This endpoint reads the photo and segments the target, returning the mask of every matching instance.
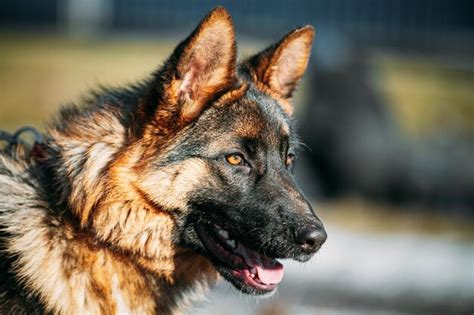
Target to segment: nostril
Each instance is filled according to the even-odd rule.
[[[325,230],[323,228],[317,229],[311,228],[313,229],[305,229],[300,232],[297,236],[297,242],[300,246],[303,251],[307,253],[311,253],[315,251],[326,241],[327,237]]]
[[[308,245],[308,246],[312,247],[316,244],[316,240],[313,238],[309,238],[306,240],[304,245]]]

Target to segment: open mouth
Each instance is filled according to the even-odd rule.
[[[284,271],[281,263],[274,259],[252,250],[246,247],[239,241],[231,238],[229,232],[216,225],[199,225],[197,231],[204,245],[219,263],[219,266],[224,269],[223,275],[231,282],[244,292],[258,294],[263,294],[268,293],[274,290],[282,280]]]

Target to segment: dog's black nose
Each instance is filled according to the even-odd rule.
[[[327,234],[324,228],[322,227],[314,227],[302,229],[296,236],[296,240],[301,249],[307,254],[310,254],[318,250],[327,239]]]

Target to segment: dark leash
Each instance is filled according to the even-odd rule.
[[[25,126],[17,130],[12,134],[6,131],[0,130],[0,141],[6,142],[6,146],[3,150],[11,153],[15,156],[17,156],[21,153],[34,160],[39,163],[45,161],[46,157],[46,146],[44,138],[42,134],[35,128],[29,126]],[[22,138],[22,136],[27,133],[31,133],[33,136],[33,143],[30,143]],[[0,152],[2,152],[2,149],[0,147]]]

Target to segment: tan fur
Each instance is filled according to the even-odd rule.
[[[303,75],[306,69],[309,59],[314,33],[312,27],[304,27],[287,35],[277,47],[271,58],[270,64],[267,68],[262,79],[265,82],[274,90],[280,92],[283,97],[290,96],[297,83]]]
[[[53,174],[40,170],[62,185],[50,187],[33,175],[38,167],[34,162],[0,154],[0,196],[9,200],[0,200],[0,231],[6,244],[2,253],[15,261],[13,268],[18,281],[29,289],[46,311],[59,314],[178,314],[214,284],[219,277],[213,265],[202,256],[176,244],[176,222],[188,209],[188,195],[200,187],[218,185],[210,175],[210,167],[200,158],[191,158],[162,166],[158,158],[174,150],[173,143],[206,108],[213,98],[215,106],[243,106],[244,123],[233,126],[233,133],[242,137],[257,137],[263,128],[255,101],[241,100],[251,84],[237,80],[235,38],[230,16],[223,8],[217,8],[208,15],[189,38],[178,48],[179,60],[172,60],[170,68],[165,68],[159,79],[164,88],[153,100],[158,102],[151,118],[143,115],[149,114],[145,98],[156,91],[149,91],[136,105],[139,113],[129,129],[125,127],[117,105],[106,103],[91,115],[64,115],[63,120],[47,129],[54,170]],[[293,86],[301,77],[307,62],[313,34],[312,28],[303,28],[287,35],[269,54],[263,54],[251,73],[257,87],[274,96],[287,112],[291,111],[289,99]],[[222,148],[229,145],[224,137],[212,143]],[[288,125],[278,125],[285,132],[289,132]],[[141,122],[144,129],[133,130]]]
[[[252,61],[248,66],[252,74],[252,78],[254,82],[259,89],[275,98],[290,116],[293,112],[293,107],[291,101],[291,97],[299,81],[302,77],[306,69],[308,63],[314,36],[314,29],[310,26],[305,26],[289,33],[285,36],[276,44],[270,47],[257,56],[256,60]]]
[[[64,176],[71,178],[73,181],[82,183],[79,185],[73,185],[69,196],[62,196],[69,204],[73,210],[80,218],[81,224],[85,225],[93,208],[101,197],[106,187],[106,178],[97,175],[108,167],[108,164],[114,155],[123,145],[123,140],[125,137],[125,131],[123,126],[112,113],[104,113],[101,115],[97,115],[92,122],[80,120],[70,126],[67,133],[65,133],[54,128],[48,131],[53,139],[57,139],[57,143],[61,148],[62,155],[61,158],[64,165]],[[99,131],[101,135],[100,139],[96,138]],[[83,163],[84,167],[77,167]]]
[[[171,115],[179,114],[177,119],[180,123],[178,127],[195,120],[204,109],[210,98],[234,85],[237,81],[235,73],[236,56],[235,37],[231,17],[225,9],[217,8],[210,13],[201,23],[191,37],[179,59],[175,76],[167,85],[164,96],[155,117],[158,125],[167,126]],[[163,130],[165,134],[167,130]]]
[[[96,240],[82,230],[78,230],[73,221],[65,217],[53,216],[47,205],[39,203],[36,207],[29,207],[13,213],[2,213],[1,222],[11,222],[4,230],[14,235],[8,248],[9,253],[20,257],[15,268],[23,280],[38,294],[49,311],[59,314],[114,314],[121,310],[127,309],[134,314],[154,314],[157,309],[163,314],[171,313],[164,302],[162,306],[156,301],[166,301],[166,291],[156,290],[161,286],[160,279],[164,279],[165,283],[193,283],[198,280],[203,289],[218,278],[216,272],[207,260],[187,250],[172,250],[169,238],[169,230],[165,227],[172,224],[166,215],[156,215],[133,208],[128,218],[124,223],[121,216],[114,218],[114,209],[107,216],[99,212],[96,216],[97,224],[104,224],[101,231],[111,233],[107,235],[98,234],[104,241]],[[24,174],[26,165],[5,159],[1,162],[17,172]],[[113,229],[109,229],[112,220],[122,225],[123,230],[120,238],[114,239]],[[133,248],[137,251],[128,253],[105,246],[106,241],[111,242],[122,248]],[[19,191],[18,182],[10,186],[11,190]]]
[[[161,209],[186,209],[186,193],[205,183],[202,178],[208,171],[200,161],[192,160],[150,172],[142,168],[140,163],[147,154],[145,149],[156,135],[144,135],[144,140],[136,142],[125,151],[121,151],[127,136],[115,113],[102,112],[92,117],[93,121],[83,121],[84,117],[68,123],[67,133],[54,127],[47,131],[57,147],[61,164],[60,174],[71,183],[70,190],[60,198],[66,202],[71,209],[73,215],[57,213],[49,208],[46,202],[28,208],[2,213],[0,223],[9,225],[3,229],[13,236],[8,247],[8,253],[19,257],[15,266],[16,271],[24,282],[37,294],[48,311],[59,314],[114,314],[120,312],[139,314],[177,314],[196,298],[204,293],[218,278],[217,273],[208,260],[193,252],[176,247],[172,239],[175,214]],[[221,28],[230,22],[228,13],[218,8],[205,23],[214,23],[213,27]],[[28,173],[28,165],[5,159],[1,162],[6,165],[20,178]],[[222,79],[213,77],[206,78],[210,94],[220,88],[216,83]],[[1,188],[1,193],[20,192],[17,182]],[[146,192],[153,191],[161,198],[152,197]],[[216,70],[213,75],[229,75]],[[42,196],[32,196],[32,199],[42,200]],[[208,33],[205,41],[211,40]]]

